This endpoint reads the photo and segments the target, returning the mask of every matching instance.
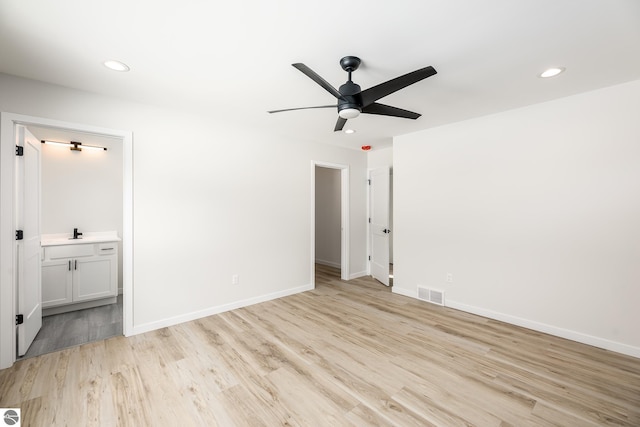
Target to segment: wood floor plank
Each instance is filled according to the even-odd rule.
[[[24,426],[152,426],[161,425],[260,426],[286,425],[377,426],[640,426],[640,360],[474,315],[400,296],[368,277],[342,282],[336,269],[318,265],[314,290],[127,338],[119,336],[19,361],[11,368],[0,371],[0,407],[21,407]]]

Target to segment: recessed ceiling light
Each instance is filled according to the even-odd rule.
[[[354,134],[356,131],[353,129],[346,129],[344,132],[344,133],[349,134]]]
[[[126,72],[130,70],[129,66],[119,61],[113,60],[108,60],[103,62],[104,66],[112,70],[122,72]]]
[[[565,71],[565,67],[553,67],[555,68],[550,68],[539,74],[539,77],[544,78],[548,78],[556,76]]]

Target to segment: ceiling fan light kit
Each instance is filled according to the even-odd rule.
[[[360,110],[356,108],[345,108],[341,110],[340,110],[338,114],[340,118],[346,119],[350,119],[357,118],[360,114]]]
[[[360,86],[352,81],[352,73],[358,69],[361,63],[360,58],[353,56],[345,56],[340,61],[341,68],[348,73],[348,80],[337,90],[319,75],[302,63],[294,63],[293,66],[303,73],[336,98],[338,105],[329,105],[286,109],[269,111],[269,113],[307,109],[328,108],[337,108],[338,116],[334,131],[342,131],[348,119],[357,118],[361,113],[381,115],[411,119],[417,119],[421,114],[376,102],[378,100],[397,91],[433,75],[437,73],[433,67],[429,66],[398,77],[370,88],[363,91]]]

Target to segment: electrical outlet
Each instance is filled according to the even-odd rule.
[[[453,283],[453,274],[451,273],[447,273],[446,276],[446,283],[450,283],[449,284]]]
[[[235,285],[239,284],[239,276],[238,274],[234,274],[232,277],[232,284]]]

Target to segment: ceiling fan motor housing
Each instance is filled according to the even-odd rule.
[[[362,106],[361,87],[350,80],[344,84],[339,87],[339,92],[343,97],[338,99],[338,113],[343,110],[348,109],[355,109],[362,112]]]

